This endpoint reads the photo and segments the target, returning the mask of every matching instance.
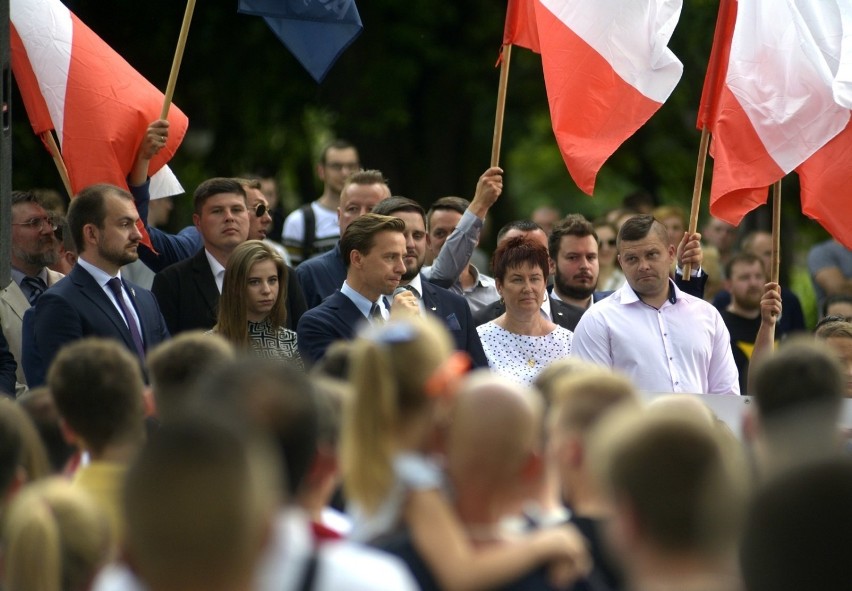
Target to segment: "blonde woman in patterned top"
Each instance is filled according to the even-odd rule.
[[[548,297],[547,282],[550,266],[549,254],[545,246],[520,236],[503,242],[494,253],[492,264],[497,290],[505,304],[505,314],[477,328],[490,368],[523,384],[531,385],[541,370],[552,362],[570,355],[573,336],[572,332],[554,323],[541,312],[541,304]]]
[[[284,327],[286,316],[286,302],[287,269],[281,256],[265,243],[257,240],[248,240],[236,248],[229,258],[223,282],[222,292],[219,303],[218,322],[211,332],[216,332],[232,343],[239,350],[246,350],[251,354],[258,357],[289,360],[302,368],[302,362],[298,351],[296,332]]]

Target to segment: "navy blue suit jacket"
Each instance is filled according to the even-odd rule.
[[[304,296],[306,304],[308,309],[316,307],[328,296],[341,288],[346,277],[347,271],[341,256],[339,243],[333,249],[320,255],[303,262],[296,268],[296,274]]]
[[[466,351],[471,357],[474,367],[481,368],[488,368],[488,363],[468,304],[464,297],[450,292],[445,289],[426,281],[420,281],[423,289],[422,299],[425,309],[443,321],[454,341],[456,350]]]
[[[297,332],[299,348],[303,358],[312,363],[323,357],[330,344],[338,340],[350,340],[354,338],[359,324],[367,322],[364,316],[350,299],[339,291],[335,291],[318,306],[306,312],[299,321]],[[487,367],[487,361],[468,305],[464,298],[432,284],[423,281],[423,303],[427,311],[441,319],[450,332],[457,349],[469,352],[475,367]]]
[[[95,336],[113,339],[120,342],[135,355],[136,351],[130,332],[124,319],[115,306],[90,274],[77,264],[67,276],[42,294],[31,314],[32,318],[30,334],[23,334],[23,348],[34,347],[35,354],[22,352],[26,374],[39,378],[34,382],[27,381],[31,388],[43,383],[49,367],[59,350],[65,345],[88,336]],[[140,322],[145,351],[149,350],[170,337],[156,300],[150,291],[125,281],[126,287]],[[144,366],[144,360],[140,359],[140,365]]]
[[[335,291],[320,304],[304,313],[298,321],[297,331],[298,345],[302,358],[311,365],[323,357],[329,346],[334,342],[340,340],[353,340],[360,324],[368,322],[365,317],[350,299],[339,291]]]

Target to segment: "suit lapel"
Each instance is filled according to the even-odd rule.
[[[104,315],[113,325],[116,330],[122,337],[126,344],[132,351],[137,350],[124,319],[109,298],[91,275],[79,265],[75,265],[68,277],[80,288],[78,292],[88,299],[98,311]]]
[[[16,282],[13,279],[8,286],[0,292],[0,296],[10,307],[22,322],[25,311],[30,308],[30,305],[22,291]]]
[[[425,280],[420,283],[423,291],[422,298],[425,310],[439,316],[443,317],[439,299],[435,293],[434,287]]]
[[[215,317],[217,313],[220,294],[208,260],[203,248],[193,259],[192,267],[195,277],[195,283],[203,299],[207,305],[211,314]]]

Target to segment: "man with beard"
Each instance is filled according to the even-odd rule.
[[[740,252],[729,260],[725,268],[726,288],[731,295],[731,303],[720,313],[730,334],[732,352],[740,377],[740,389],[743,394],[747,393],[747,383],[748,369],[761,321],[760,305],[767,279],[762,259],[754,254]]]
[[[138,259],[137,249],[141,236],[136,226],[138,217],[131,194],[113,185],[99,184],[84,188],[71,203],[68,214],[68,223],[79,254],[78,262],[68,277],[42,295],[32,313],[32,343],[23,343],[36,351],[36,355],[25,356],[33,365],[25,369],[28,376],[44,376],[55,356],[64,345],[87,336],[98,336],[117,340],[139,358],[140,365],[144,366],[145,352],[169,337],[164,319],[151,292],[121,279],[120,267]]]
[[[17,394],[24,393],[27,384],[22,365],[22,326],[24,314],[40,297],[45,290],[63,278],[62,274],[47,268],[57,262],[56,241],[54,234],[56,227],[53,219],[38,196],[31,191],[13,191],[11,210],[11,263],[12,281],[0,291],[0,327],[8,342],[9,350],[17,362],[16,385]]]
[[[409,293],[397,295],[392,304],[396,305],[402,300],[404,305],[406,299],[416,303],[421,313],[431,313],[440,318],[449,331],[453,339],[457,350],[465,351],[470,355],[475,367],[488,367],[488,362],[481,344],[467,301],[462,297],[427,281],[421,276],[421,269],[425,263],[427,243],[426,220],[425,210],[416,202],[404,197],[392,197],[377,204],[373,209],[373,213],[390,216],[401,219],[405,222],[406,253],[404,258],[405,270],[399,285],[407,289]]]

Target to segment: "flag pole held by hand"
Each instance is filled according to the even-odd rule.
[[[164,97],[164,102],[160,117],[160,119],[167,119],[169,109],[171,104],[184,51],[195,4],[195,0],[187,0],[187,4],[176,49]]]
[[[701,135],[694,187],[688,227],[689,237],[697,231],[697,226],[706,160],[708,152],[710,134],[707,127],[703,127]],[[692,267],[690,263],[684,264],[683,275],[683,281],[689,281],[691,277]]]

